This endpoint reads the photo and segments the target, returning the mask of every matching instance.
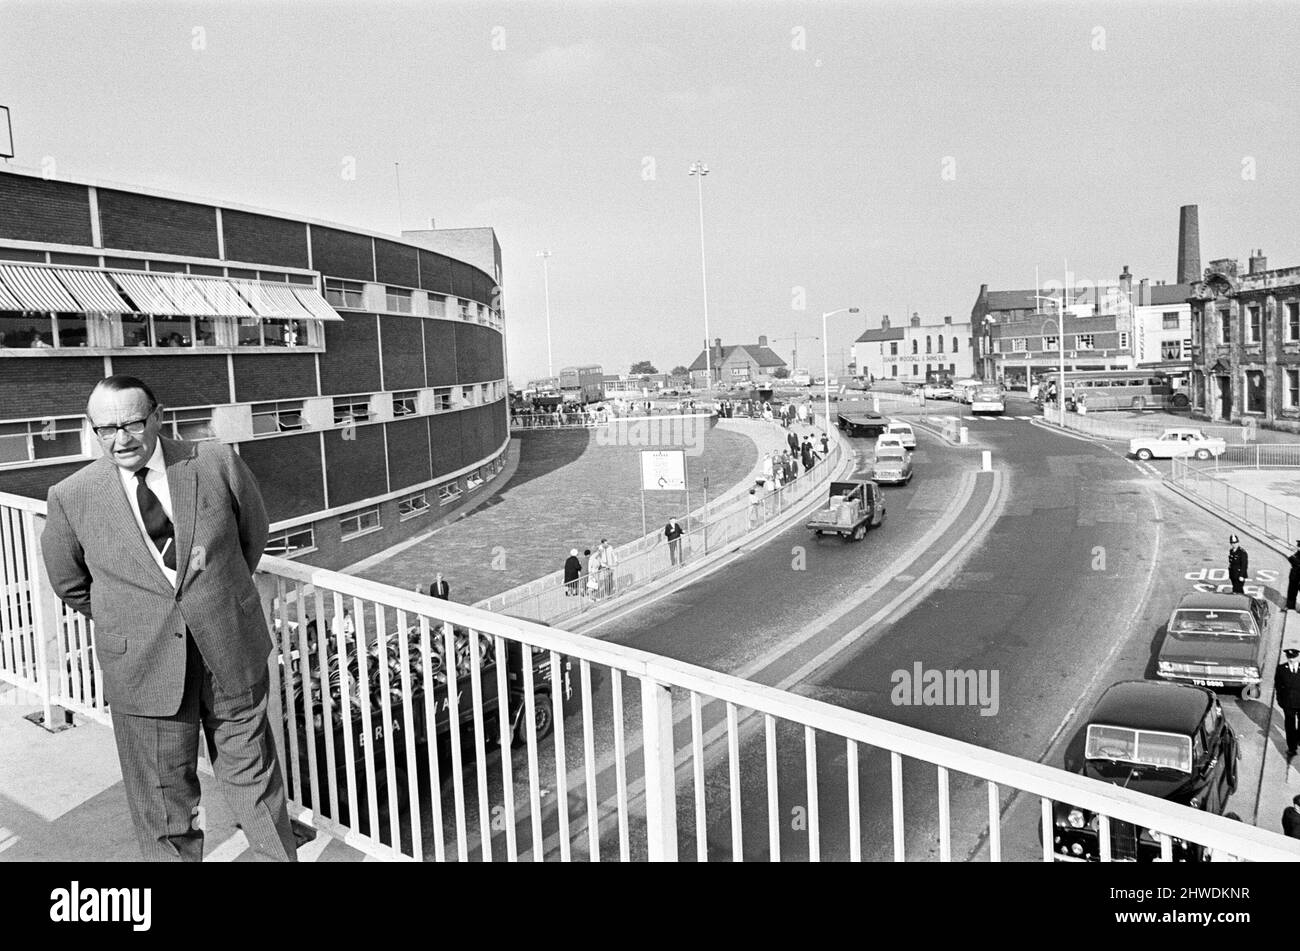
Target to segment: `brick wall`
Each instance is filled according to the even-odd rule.
[[[465,263],[452,259],[452,282],[453,292],[457,297],[477,299],[476,294],[475,277],[478,273],[476,269]]]
[[[478,324],[459,323],[455,325],[456,343],[457,377],[460,382],[479,382],[489,379],[491,362],[489,358],[490,348],[500,346],[500,336],[495,330]]]
[[[229,395],[227,363],[225,355],[181,356],[170,359],[152,356],[115,356],[111,357],[113,373],[135,376],[147,383],[164,405],[173,407],[217,405],[229,403]]]
[[[389,476],[392,492],[433,478],[430,463],[428,426],[425,419],[415,418],[386,423],[389,458]]]
[[[374,262],[371,238],[319,226],[311,226],[312,258],[314,269],[327,276],[374,282]]]
[[[317,395],[315,364],[315,355],[310,353],[294,354],[232,354],[235,383],[236,400],[240,402],[263,402]]]
[[[463,451],[460,412],[427,417],[429,426],[435,478],[460,468],[465,464],[462,460],[466,457]]]
[[[103,189],[98,189],[98,202],[102,241],[105,248],[199,256],[216,258],[218,254],[216,216],[214,207],[143,195]]]
[[[381,389],[376,315],[347,313],[343,323],[332,322],[326,323],[326,353],[319,354],[322,394],[364,393]]]
[[[390,390],[413,389],[425,386],[424,354],[420,318],[405,316],[379,316],[383,358],[383,388]]]
[[[451,259],[443,255],[421,250],[419,254],[420,264],[420,285],[423,289],[442,294],[450,294],[452,285]]]
[[[45,501],[49,488],[86,465],[86,460],[69,463],[22,469],[0,471],[0,491]]]
[[[84,186],[0,173],[0,237],[10,239],[90,246],[92,242],[88,189]]]
[[[227,260],[304,268],[309,267],[308,258],[307,228],[304,223],[223,208],[222,215],[223,233]]]
[[[303,516],[324,508],[323,481],[320,452],[320,435],[315,432],[243,442],[239,447],[241,457],[257,477],[271,521]]]
[[[427,368],[427,386],[448,386],[457,383],[456,338],[456,328],[461,325],[450,322],[438,320],[423,321],[425,355]]]
[[[351,430],[341,429],[331,430],[324,433],[327,481],[331,508],[387,493],[383,424],[362,425],[354,426]],[[349,432],[354,438],[342,438]]]
[[[418,267],[417,263],[418,251],[413,248],[392,242],[375,239],[375,259],[378,282],[409,287],[418,287]]]
[[[46,416],[82,415],[91,389],[104,376],[102,359],[89,357],[38,359],[0,358],[0,419],[42,418]]]

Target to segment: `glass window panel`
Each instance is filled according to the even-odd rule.
[[[196,319],[196,332],[194,346],[214,346],[218,345],[217,331],[217,325],[216,321],[203,319]]]
[[[264,346],[294,347],[306,344],[306,335],[305,330],[298,320],[265,319],[263,323],[265,328],[264,339]]]
[[[177,348],[193,346],[193,330],[191,317],[170,317],[154,316],[154,326],[156,345],[160,347]]]
[[[73,433],[43,430],[40,426],[35,426],[32,438],[32,447],[35,459],[48,459],[81,455],[82,450],[80,433]]]
[[[256,318],[241,318],[238,322],[238,334],[237,338],[238,346],[261,346],[261,321]]]
[[[67,348],[84,347],[88,345],[88,329],[87,318],[81,314],[61,314],[57,316],[58,344],[60,348]]]
[[[11,312],[5,315],[0,315],[0,347],[16,349],[31,348],[34,340],[41,338],[48,342],[52,340],[52,325],[48,315],[30,314],[19,314]]]
[[[122,315],[122,339],[124,347],[147,347],[152,345],[150,318],[144,315]]]
[[[25,425],[22,424],[20,432],[6,432],[8,426],[0,427],[0,465],[26,462],[30,460],[29,442]]]

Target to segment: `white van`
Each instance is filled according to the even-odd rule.
[[[916,449],[916,440],[913,428],[908,423],[898,420],[891,419],[884,435],[898,436],[903,446],[908,449]]]

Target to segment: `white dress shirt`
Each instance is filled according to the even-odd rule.
[[[137,497],[137,484],[136,473],[119,467],[118,473],[138,528],[153,559],[170,584],[175,587],[178,572],[165,566],[162,553],[157,548],[145,528]],[[162,448],[160,440],[145,466],[147,472],[145,483],[158,499],[165,513],[175,529],[173,511]]]

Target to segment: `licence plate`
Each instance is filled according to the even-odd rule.
[[[1219,680],[1215,680],[1193,679],[1192,683],[1196,685],[1211,687],[1224,687],[1226,682]]]

